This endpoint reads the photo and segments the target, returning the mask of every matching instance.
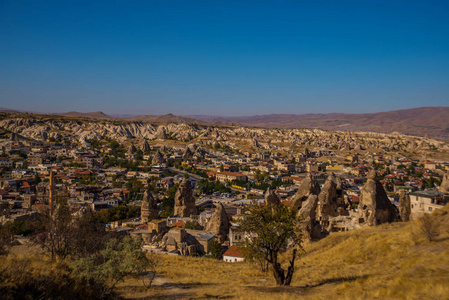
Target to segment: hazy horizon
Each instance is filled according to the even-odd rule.
[[[342,111],[335,111],[326,113],[320,112],[308,112],[292,113],[288,112],[260,114],[243,114],[239,115],[199,114],[175,114],[171,112],[160,113],[156,114],[143,112],[137,113],[110,113],[106,111],[102,110],[92,111],[76,110],[66,111],[32,111],[20,109],[13,109],[9,107],[0,107],[0,111],[5,110],[12,110],[20,112],[25,112],[35,114],[61,114],[74,112],[79,113],[103,113],[109,116],[115,117],[130,118],[138,116],[149,115],[167,115],[172,114],[178,116],[195,118],[193,117],[232,117],[251,117],[261,115],[269,115],[273,114],[278,115],[292,115],[315,114],[370,114],[388,112],[383,110],[375,111],[370,111],[355,113],[350,113]],[[412,107],[402,108],[395,110],[390,111],[404,110],[424,108],[435,108],[440,107],[449,108],[449,106],[423,106],[419,107]]]

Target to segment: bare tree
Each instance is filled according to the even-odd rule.
[[[0,255],[4,255],[8,254],[13,240],[13,235],[10,229],[10,224],[8,223],[6,224],[0,224]]]
[[[429,242],[433,241],[436,236],[438,236],[439,232],[439,222],[436,217],[429,214],[425,214],[424,216],[420,218],[418,222],[420,231],[425,237]]]
[[[84,214],[76,215],[72,215],[66,199],[61,199],[59,203],[52,213],[44,213],[39,216],[38,227],[40,227],[41,232],[35,236],[35,242],[41,246],[45,250],[49,253],[52,259],[59,258],[63,259],[70,255],[76,258],[83,257],[101,250],[109,237],[103,225],[97,222],[90,210],[85,211]]]

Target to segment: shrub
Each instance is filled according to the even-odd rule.
[[[439,223],[437,219],[435,217],[428,214],[425,214],[424,216],[420,218],[418,222],[420,231],[429,242],[433,241],[434,237],[438,236],[439,230]]]

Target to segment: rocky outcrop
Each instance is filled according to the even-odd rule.
[[[157,151],[153,157],[152,159],[152,163],[153,165],[157,165],[165,162],[165,158],[164,157],[161,153],[162,152]]]
[[[214,146],[214,142],[229,141],[236,138],[248,141],[252,146],[270,149],[280,149],[286,147],[287,151],[290,146],[284,146],[278,145],[289,143],[293,147],[300,145],[307,147],[304,152],[306,158],[314,153],[308,148],[327,148],[334,146],[340,149],[391,149],[398,150],[413,149],[417,151],[430,148],[436,148],[445,150],[449,149],[446,142],[425,138],[415,137],[412,142],[408,136],[367,132],[351,133],[350,137],[344,132],[332,132],[316,129],[273,129],[253,128],[238,126],[214,127],[204,125],[179,123],[170,123],[162,125],[143,122],[100,121],[57,118],[50,116],[38,117],[31,115],[20,117],[9,115],[0,120],[0,127],[12,132],[18,133],[25,138],[38,139],[69,137],[73,141],[77,141],[83,145],[88,146],[88,140],[108,137],[122,142],[128,139],[155,139],[164,140],[168,138],[181,141],[188,141],[201,137],[209,138],[211,140],[198,140],[198,144],[208,144]]]
[[[191,159],[193,156],[193,154],[189,147],[187,147],[184,152],[182,156],[182,159],[185,160]]]
[[[160,126],[160,128],[159,126],[155,135],[155,138],[160,139],[166,139],[167,137],[166,131],[164,127]]]
[[[399,215],[400,215],[400,219],[405,222],[410,220],[411,210],[411,204],[409,195],[403,190],[400,193],[399,201],[398,205]]]
[[[262,148],[261,147],[258,141],[256,140],[258,139],[252,139],[251,144],[252,147],[256,149]]]
[[[268,188],[265,194],[265,204],[268,205],[276,205],[280,204],[280,200],[278,196],[276,195],[275,191],[274,191],[269,188]]]
[[[135,144],[131,144],[129,148],[128,149],[127,154],[129,155],[133,155],[137,153],[137,148],[133,145]]]
[[[175,195],[175,199],[174,214],[181,217],[188,217],[191,215],[195,215],[197,212],[195,204],[195,200],[193,196],[192,190],[188,181],[185,178],[181,183]]]
[[[441,184],[439,188],[439,191],[445,193],[449,193],[449,172],[445,174],[444,173]]]
[[[318,203],[318,195],[310,194],[308,198],[304,201],[297,215],[300,221],[300,226],[299,230],[301,230],[306,240],[310,240],[321,237],[321,228],[320,224],[316,220],[316,210]]]
[[[225,210],[224,206],[220,203],[216,206],[216,210],[211,218],[206,225],[205,231],[213,234],[218,237],[221,241],[224,241],[228,235],[230,226],[229,218]]]
[[[359,203],[357,216],[359,225],[364,226],[372,226],[387,222],[395,221],[397,218],[396,210],[394,206],[390,201],[381,183],[376,178],[376,172],[373,170],[369,172],[367,181],[361,190],[360,201]]]
[[[142,145],[142,150],[145,154],[145,152],[149,152],[151,149],[149,144],[147,140],[145,140]]]
[[[314,178],[313,179],[309,173],[304,180],[301,183],[298,190],[294,196],[292,197],[293,205],[294,208],[297,209],[301,208],[304,201],[306,201],[310,195],[318,195],[320,192],[320,187],[319,185]]]
[[[153,219],[156,219],[158,216],[158,211],[157,202],[149,191],[145,191],[142,202],[141,211],[141,216],[142,222],[148,222]]]
[[[325,183],[318,196],[317,213],[317,219],[323,227],[327,227],[329,218],[337,215],[337,210],[338,206],[337,201],[337,190],[336,185],[329,177]]]
[[[332,181],[336,186],[337,191],[341,191],[342,189],[342,184],[340,178],[336,176],[333,172],[331,172],[327,179],[328,180]]]

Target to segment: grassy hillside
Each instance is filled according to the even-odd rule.
[[[157,276],[151,288],[147,289],[140,279],[129,279],[119,284],[111,298],[116,296],[127,299],[170,299],[215,298],[246,299],[289,299],[293,298],[310,299],[449,299],[449,206],[435,212],[434,216],[439,222],[439,235],[430,243],[419,231],[419,222],[395,223],[334,234],[318,242],[308,244],[297,262],[295,277],[290,287],[277,287],[271,273],[262,273],[255,265],[248,263],[226,263],[212,259],[161,255],[156,256],[158,262]],[[20,289],[27,293],[21,296],[40,295],[44,292],[45,298],[55,298],[62,293],[74,298],[94,298],[99,296],[94,288],[86,283],[77,281],[70,277],[65,263],[52,262],[27,246],[19,246],[7,257],[0,258],[1,273],[0,299],[6,289]]]
[[[230,264],[210,259],[169,256],[159,256],[158,278],[150,290],[143,289],[138,281],[129,280],[120,286],[118,291],[124,298],[212,298],[263,299],[287,299],[299,297],[303,299],[449,299],[449,291],[449,206],[435,215],[440,222],[440,235],[432,242],[428,242],[419,232],[419,225],[415,222],[390,224],[348,232],[334,234],[320,241],[305,246],[305,252],[298,261],[295,277],[290,288],[276,287],[271,273],[265,274],[261,272],[253,265],[246,263]]]

